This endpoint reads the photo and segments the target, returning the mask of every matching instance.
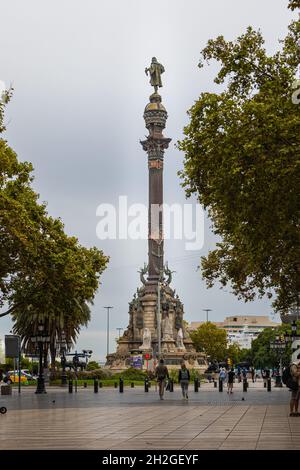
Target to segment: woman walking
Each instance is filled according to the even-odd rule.
[[[188,399],[188,389],[190,377],[190,375],[189,371],[186,367],[185,363],[183,362],[181,365],[181,369],[179,370],[179,374],[178,379],[181,386],[182,391],[183,399]]]

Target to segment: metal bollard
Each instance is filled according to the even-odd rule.
[[[223,381],[219,379],[219,392],[223,392]]]
[[[99,388],[102,388],[103,386],[102,382],[100,380],[99,384]]]
[[[134,388],[134,382],[131,383],[131,388]]]
[[[96,379],[94,379],[94,393],[98,393],[98,380]]]
[[[174,391],[174,384],[173,379],[170,379],[170,384],[169,391],[172,392]]]
[[[247,392],[247,384],[248,386],[247,381],[246,379],[243,379],[243,392]]]
[[[124,382],[122,378],[120,378],[119,381],[119,392],[122,393],[123,393],[124,387]]]
[[[69,393],[73,393],[73,380],[69,380],[68,384],[69,388]]]
[[[84,382],[83,386],[85,387],[83,388],[87,388],[87,382]]]
[[[268,378],[267,383],[267,391],[270,392],[271,392],[271,378]]]
[[[118,386],[117,382],[114,383],[114,388],[117,388]]]
[[[213,383],[214,383],[214,388],[217,388],[217,381],[215,379]]]
[[[194,392],[198,392],[199,390],[198,389],[199,387],[198,380],[196,377],[194,380]]]
[[[147,392],[149,391],[149,383],[147,378],[145,378],[144,383],[144,391]]]

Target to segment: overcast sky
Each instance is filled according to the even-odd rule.
[[[165,154],[164,179],[164,199],[166,203],[185,203],[185,195],[177,175],[183,164],[183,155],[173,146],[182,136],[183,126],[188,122],[186,112],[202,91],[220,90],[213,82],[216,65],[199,70],[197,66],[201,50],[209,39],[221,34],[231,40],[243,33],[248,25],[262,29],[268,51],[272,52],[277,48],[278,40],[286,34],[288,23],[294,15],[286,9],[286,0],[213,0],[109,0],[47,0],[14,0],[6,1],[0,0],[1,22],[0,34],[1,56],[0,79],[8,85],[12,82],[15,92],[6,114],[7,131],[5,137],[21,159],[31,161],[35,169],[34,186],[43,201],[47,201],[49,214],[63,219],[67,233],[77,236],[83,245],[99,247],[111,257],[110,264],[102,278],[92,311],[92,320],[87,329],[82,330],[77,347],[94,349],[94,358],[103,360],[106,352],[106,314],[102,306],[111,305],[111,352],[115,346],[116,328],[128,325],[128,303],[139,285],[138,269],[147,259],[147,241],[98,240],[96,236],[96,207],[103,202],[117,205],[119,195],[127,195],[130,203],[147,203],[148,191],[147,158],[138,141],[147,134],[143,119],[143,110],[152,91],[144,71],[154,54],[165,67],[161,94],[169,115],[165,135],[173,140]],[[212,308],[210,319],[218,321],[231,314],[248,314],[269,315],[272,310],[268,299],[247,303],[239,301],[227,290],[220,290],[218,285],[208,291],[197,269],[200,257],[214,246],[215,240],[206,219],[204,248],[199,252],[185,251],[185,241],[171,240],[165,243],[165,258],[174,271],[173,285],[185,305],[185,320],[200,321],[206,319],[202,308]],[[10,330],[10,320],[6,318],[0,322],[0,335]]]

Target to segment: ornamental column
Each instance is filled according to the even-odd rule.
[[[146,71],[146,73],[150,72],[151,77],[150,82],[156,91],[150,97],[150,101],[145,108],[144,115],[145,125],[149,133],[146,140],[140,142],[142,146],[147,153],[148,160],[149,182],[148,221],[148,280],[146,284],[156,286],[163,272],[164,265],[163,226],[163,215],[162,211],[163,197],[163,170],[164,152],[168,147],[171,139],[164,137],[163,133],[168,115],[166,110],[162,104],[161,96],[157,92],[157,87],[162,86],[160,76],[164,69],[162,65],[157,62],[156,58],[153,58],[151,65]]]

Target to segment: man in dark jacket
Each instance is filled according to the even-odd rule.
[[[178,379],[181,386],[182,391],[183,399],[188,399],[188,388],[190,379],[190,375],[189,371],[186,367],[185,363],[184,362],[181,364],[181,368],[179,371]]]

